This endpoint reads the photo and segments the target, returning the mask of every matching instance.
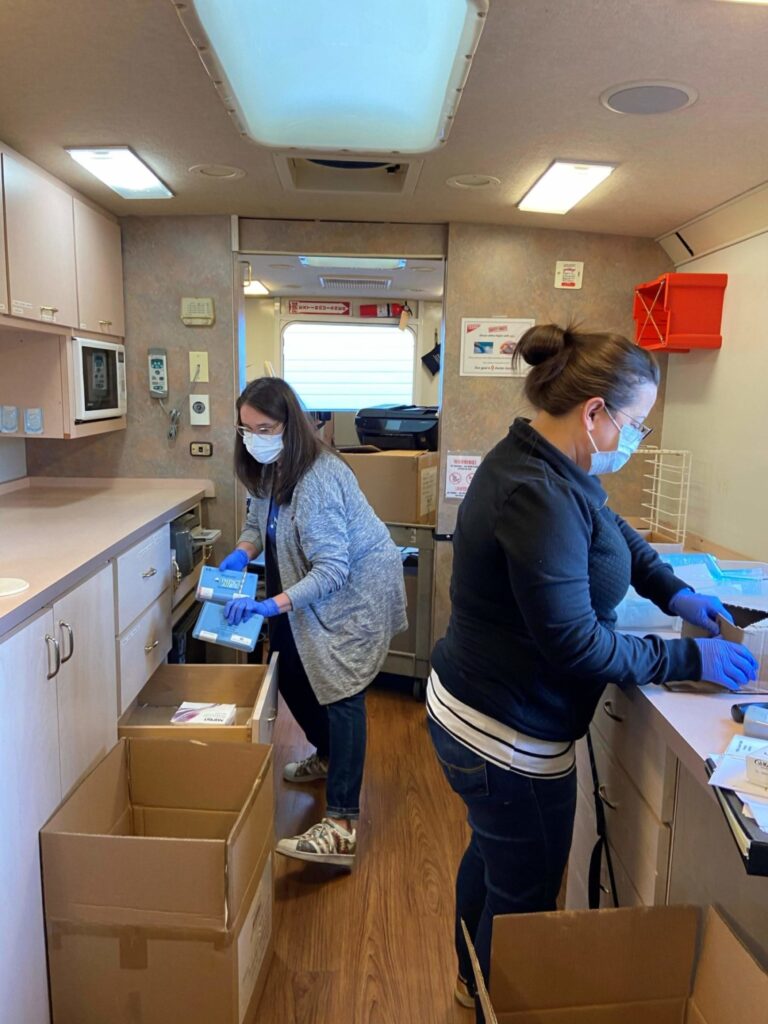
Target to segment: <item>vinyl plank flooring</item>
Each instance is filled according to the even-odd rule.
[[[353,872],[276,857],[275,953],[254,1024],[472,1024],[474,1014],[454,1001],[455,960],[453,949],[453,888],[456,868],[468,840],[463,803],[449,790],[434,756],[426,727],[424,706],[406,695],[374,688],[367,697],[369,731],[357,859]],[[276,835],[293,835],[319,820],[324,809],[322,782],[297,787],[278,779]],[[309,748],[286,707],[281,704],[275,731],[276,773],[288,761],[306,755]]]

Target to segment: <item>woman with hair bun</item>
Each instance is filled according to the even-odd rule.
[[[717,599],[695,594],[622,518],[610,510],[598,476],[619,470],[651,431],[644,423],[656,400],[660,369],[652,356],[618,334],[580,332],[550,324],[535,326],[522,335],[516,355],[532,367],[525,380],[525,394],[537,413],[531,421],[519,417],[479,466],[460,509],[453,541],[452,609],[447,634],[434,649],[427,693],[428,723],[434,746],[450,785],[466,801],[472,836],[457,873],[456,898],[457,998],[467,1006],[473,1004],[472,973],[459,922],[465,920],[487,980],[493,915],[554,909],[570,848],[576,799],[574,742],[585,734],[605,685],[612,682],[626,688],[675,680],[708,678],[735,691],[755,677],[757,665],[746,647],[720,639],[717,614],[728,614]],[[707,628],[711,638],[664,640],[656,636],[636,637],[615,632],[616,609],[631,584],[665,612]]]

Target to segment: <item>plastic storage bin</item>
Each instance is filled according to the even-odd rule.
[[[723,299],[728,277],[724,274],[667,273],[653,281],[637,285],[634,293],[633,316],[636,323],[636,343],[641,347],[649,349],[684,352],[693,349],[719,349],[722,343],[721,326]]]

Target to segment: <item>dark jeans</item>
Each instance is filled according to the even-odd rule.
[[[472,938],[486,982],[490,981],[490,955],[492,920],[495,915],[554,910],[571,843],[576,800],[576,770],[561,778],[534,778],[497,767],[469,750],[432,719],[427,720],[435,750],[450,785],[467,805],[472,837],[458,869],[456,884],[456,946],[461,977],[471,983],[472,971],[460,924],[462,917]]]
[[[359,815],[359,801],[363,775],[366,741],[365,690],[348,698],[326,705],[319,704],[297,651],[287,614],[270,620],[270,648],[280,652],[278,669],[279,689],[291,713],[320,757],[328,759],[328,777],[326,783],[327,817],[357,819]]]

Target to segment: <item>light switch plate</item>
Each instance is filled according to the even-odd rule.
[[[210,426],[210,418],[209,395],[199,394],[193,394],[189,396],[190,406],[190,426]]]

